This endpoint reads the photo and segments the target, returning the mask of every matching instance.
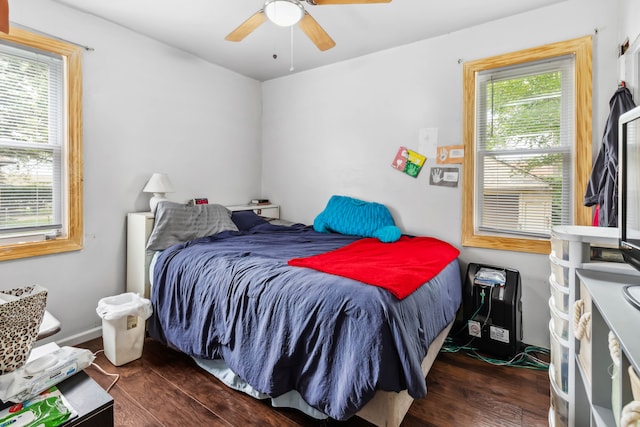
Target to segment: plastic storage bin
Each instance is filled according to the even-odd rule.
[[[567,394],[558,389],[556,380],[554,377],[555,369],[549,369],[550,382],[551,386],[550,397],[549,426],[564,427],[568,426],[569,408],[569,399]]]
[[[555,411],[553,407],[550,407],[549,411],[548,418],[549,427],[555,427]]]
[[[569,344],[568,340],[562,340],[556,333],[554,329],[553,319],[551,319],[549,325],[551,340],[551,360],[550,371],[553,371],[553,378],[555,378],[555,384],[561,392],[568,393]]]
[[[553,298],[555,307],[560,311],[567,314],[570,310],[569,288],[561,286],[558,283],[557,284],[552,274],[549,279],[551,295]]]
[[[552,279],[560,286],[565,287],[569,287],[569,278],[570,268],[568,264],[558,259],[555,256],[549,255],[552,275]]]
[[[145,332],[145,320],[150,317],[152,311],[150,301],[141,297],[134,293],[127,293],[101,299],[96,310],[102,319],[102,330],[104,353],[108,360],[115,366],[119,366],[137,359],[142,356]]]
[[[551,239],[551,243],[552,253],[555,257],[561,260],[569,260],[569,252],[570,240],[564,240],[556,238],[552,235]]]
[[[553,324],[553,329],[557,336],[564,340],[568,340],[570,323],[569,322],[569,314],[558,310],[554,301],[554,297],[552,295],[549,300],[549,304],[552,322]]]

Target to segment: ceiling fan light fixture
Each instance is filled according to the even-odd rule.
[[[279,26],[288,27],[295,25],[301,20],[305,13],[303,6],[296,0],[267,0],[264,6],[264,12],[270,21]]]

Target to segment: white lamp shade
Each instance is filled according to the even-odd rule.
[[[145,186],[142,192],[153,193],[166,193],[175,191],[173,186],[167,174],[161,173],[154,173],[149,180]]]
[[[150,200],[150,206],[151,212],[155,212],[158,202],[162,200],[166,200],[165,193],[171,192],[175,191],[173,186],[170,180],[166,174],[162,173],[154,173],[145,186],[142,192],[154,193]]]
[[[264,12],[270,21],[277,25],[285,27],[289,27],[294,25],[300,21],[304,15],[305,12],[303,6],[296,0],[267,0],[264,7]]]

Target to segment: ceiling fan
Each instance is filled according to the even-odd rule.
[[[261,25],[268,19],[277,25],[285,27],[289,27],[297,24],[300,28],[321,51],[327,50],[335,46],[335,43],[328,34],[308,12],[304,8],[302,4],[303,1],[311,5],[365,4],[382,3],[389,3],[393,0],[266,0],[263,8],[251,16],[225,37],[226,40],[238,42],[242,40]]]

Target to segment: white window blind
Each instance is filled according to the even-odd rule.
[[[508,236],[549,237],[552,226],[572,223],[572,159],[574,147],[574,74],[574,59],[572,55],[551,60],[479,72],[476,81],[476,130],[475,229],[480,233]]]
[[[0,43],[0,239],[15,239],[27,235],[37,235],[64,234],[62,227],[64,215],[65,181],[63,170],[65,155],[64,127],[65,123],[64,108],[64,63],[62,59],[51,54]]]

